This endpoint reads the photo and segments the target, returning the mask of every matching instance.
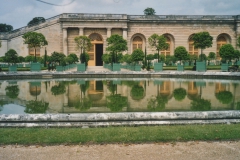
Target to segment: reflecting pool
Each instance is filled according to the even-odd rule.
[[[176,79],[155,79],[150,79],[52,79],[36,80],[0,81],[0,114],[25,114],[48,113],[96,113],[119,112],[161,112],[184,111],[205,111],[228,110],[240,110],[240,81],[224,80],[214,80]]]

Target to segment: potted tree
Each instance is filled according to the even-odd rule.
[[[151,47],[157,50],[157,55],[158,63],[154,63],[154,70],[157,71],[162,71],[163,69],[163,64],[160,60],[160,56],[159,54],[161,50],[165,50],[168,49],[169,46],[167,42],[166,43],[166,38],[162,35],[160,36],[156,34],[151,35],[148,39],[148,42]]]
[[[8,63],[8,64],[12,64],[10,65],[9,66],[9,71],[11,72],[15,72],[17,71],[17,67],[16,63],[18,62],[18,55],[16,51],[12,49],[9,50],[9,51],[5,53],[5,56],[4,61]]]
[[[149,71],[151,68],[151,62],[154,58],[154,55],[153,54],[149,54],[146,56],[147,62],[147,70]]]
[[[212,46],[212,42],[213,38],[208,32],[201,32],[194,34],[192,38],[194,42],[194,44],[193,42],[194,47],[199,48],[201,49],[201,53],[200,55],[202,55],[203,52],[203,50]],[[203,71],[205,72],[207,70],[206,65],[206,61],[203,60],[201,56],[201,57],[199,62],[196,62],[196,71]]]
[[[107,46],[106,50],[110,52],[112,60],[111,62],[112,66],[112,71],[120,71],[120,66],[118,54],[123,52],[127,50],[128,49],[127,46],[127,41],[121,36],[117,34],[113,34],[115,35],[111,35],[108,39],[107,37]]]
[[[224,45],[220,48],[219,53],[220,57],[225,60],[229,60],[227,61],[229,62],[235,57],[234,50],[233,46],[230,44],[226,44]],[[222,63],[221,66],[221,71],[228,71],[229,64],[227,63]]]
[[[77,36],[79,37],[75,37],[75,39],[74,39],[77,46],[76,49],[77,47],[77,49],[80,53],[80,58],[81,64],[77,64],[77,71],[86,71],[86,67],[88,66],[88,62],[90,59],[89,54],[85,51],[89,50],[92,45],[91,43],[91,39],[86,36]]]
[[[139,61],[143,61],[144,55],[143,51],[140,49],[136,49],[136,51],[135,49],[131,55],[131,57],[134,62],[134,70],[137,71],[141,71],[141,64],[140,66]]]
[[[36,53],[36,49],[39,48],[41,48],[43,46],[48,45],[48,43],[43,34],[34,32],[29,32],[25,33],[22,37],[24,40],[24,44],[28,44],[28,48],[34,48],[35,52],[35,54],[34,63],[31,63],[31,71],[40,71],[41,69],[41,64],[39,63],[37,63]]]
[[[187,58],[188,53],[187,50],[184,48],[186,47],[180,46],[176,48],[174,52],[174,56],[180,61],[180,64],[178,64],[177,69],[179,71],[184,71],[184,65],[182,64],[182,60],[188,59]]]
[[[216,56],[217,55],[213,52],[210,52],[208,56],[209,61],[210,59],[209,65],[214,65],[214,62],[211,61],[215,60]]]

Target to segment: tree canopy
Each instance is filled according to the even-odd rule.
[[[30,22],[29,21],[27,25],[30,26],[36,25],[40,23],[42,23],[46,21],[44,17],[37,17],[33,18]]]
[[[235,52],[233,51],[235,51],[232,45],[230,44],[226,44],[224,45],[220,48],[219,53],[220,57],[225,60],[230,60],[234,58],[235,58],[235,53],[234,55]]]
[[[148,8],[150,7],[146,8],[143,12],[144,12],[144,15],[155,15],[156,12],[155,11],[153,8]]]
[[[47,40],[46,40],[44,35],[42,33],[32,32],[29,32],[25,33],[22,37],[24,40],[24,44],[28,44],[28,48],[34,48],[35,50],[35,63],[36,61],[36,49],[37,47],[41,48],[43,46],[48,45],[48,44]]]
[[[5,53],[5,59],[4,57],[5,61],[5,62],[10,63],[17,63],[18,61],[18,56],[17,52],[13,49],[10,49],[9,51]]]
[[[167,42],[166,43],[166,38],[162,35],[160,36],[156,34],[151,35],[148,39],[148,42],[151,47],[156,49],[158,53],[157,52],[158,56],[158,63],[159,61],[159,54],[160,50],[164,50],[168,49],[169,46]]]
[[[57,62],[59,65],[63,63],[61,62],[63,62],[65,57],[66,57],[63,53],[53,52],[51,56],[51,60],[54,62]]]
[[[123,37],[117,34],[113,34],[115,35],[111,35],[108,39],[107,37],[107,44],[108,48],[107,46],[106,50],[112,52],[112,56],[114,57],[113,60],[113,62],[118,62],[117,58],[117,54],[127,50],[128,49],[127,46],[127,42],[124,38],[123,40]]]
[[[188,53],[185,47],[181,46],[178,46],[174,51],[174,55],[177,59],[181,61],[187,59]]]
[[[80,51],[80,55],[81,54],[87,50],[89,50],[92,45],[91,43],[91,39],[86,36],[76,36],[78,37],[74,37],[76,38],[74,39],[77,46],[76,45],[76,50]]]
[[[135,62],[142,61],[144,57],[144,53],[141,49],[138,49],[134,50],[131,56],[132,56],[132,60]]]
[[[13,27],[11,25],[7,25],[7,24],[0,23],[0,32],[9,32],[13,30]]]
[[[200,32],[195,34],[194,34],[192,38],[194,42],[194,44],[193,42],[194,47],[202,49],[201,50],[201,54],[202,54],[202,50],[207,48],[212,47],[212,45],[213,37],[211,36],[210,35],[208,32]]]

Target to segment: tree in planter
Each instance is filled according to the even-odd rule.
[[[208,56],[208,59],[211,60],[215,60],[216,56],[216,55],[214,52],[210,52]]]
[[[9,50],[9,51],[5,53],[5,59],[4,57],[5,62],[14,64],[18,62],[18,55],[16,51],[12,49]]]
[[[108,48],[107,46],[106,50],[111,52],[109,53],[112,54],[112,63],[118,63],[118,53],[121,53],[127,50],[128,49],[127,46],[127,41],[121,36],[117,34],[115,34],[111,35],[108,39],[107,37],[107,44]]]
[[[168,49],[169,46],[167,42],[166,43],[166,38],[162,35],[160,36],[156,34],[151,35],[148,39],[148,42],[151,47],[157,50],[158,58],[157,57],[158,61],[159,63],[160,61],[159,59],[160,55],[159,57],[159,53],[161,50],[165,50]]]
[[[19,93],[19,89],[18,85],[10,85],[12,86],[7,86],[5,89],[6,93],[6,97],[7,96],[10,98],[14,99],[18,97]]]
[[[102,61],[106,64],[107,64],[111,63],[111,59],[112,60],[110,56],[110,54],[103,54],[101,58],[102,58]]]
[[[183,88],[178,88],[174,90],[173,95],[174,97],[177,101],[181,101],[186,97],[187,93],[185,89]]]
[[[86,36],[77,36],[79,37],[75,37],[76,48],[80,53],[80,59],[81,63],[85,63],[86,67],[88,65],[89,57],[88,53],[85,51],[89,50],[92,45],[91,43],[91,39]]]
[[[188,53],[185,47],[181,46],[180,46],[178,47],[174,50],[174,55],[179,61],[180,59],[180,63],[182,64],[182,60],[188,59],[187,58]]]
[[[48,44],[47,40],[46,40],[44,35],[41,33],[32,32],[29,32],[25,33],[22,37],[24,40],[24,44],[28,44],[28,48],[34,48],[35,52],[35,62],[37,61],[36,56],[36,48],[41,48],[43,46],[48,45]]]
[[[194,42],[193,44],[195,48],[200,48],[201,50],[201,54],[202,54],[204,49],[211,47],[212,47],[212,43],[213,37],[211,36],[210,35],[208,32],[201,32],[194,34],[192,38]],[[201,60],[202,62],[202,59]]]
[[[238,50],[234,50],[234,56],[235,54],[234,59],[235,57],[237,62],[238,61],[240,60],[240,51]]]
[[[233,98],[233,94],[229,91],[222,91],[220,92],[215,94],[216,98],[223,104],[228,104],[232,102]]]
[[[189,54],[190,60],[190,62],[194,61],[194,65],[196,65],[196,60],[198,59],[197,55],[193,54],[191,54],[190,56]]]
[[[71,53],[66,57],[72,58],[72,60],[70,64],[78,62],[78,58],[76,54],[75,53]]]
[[[35,58],[34,56],[29,55],[25,57],[25,62],[33,62]]]
[[[144,52],[140,49],[135,49],[131,55],[132,60],[136,63],[134,64],[139,64],[139,61],[143,61],[144,56]]]
[[[200,54],[199,57],[199,59],[206,61],[207,60],[207,56],[204,54]]]
[[[147,62],[147,70],[149,71],[151,67],[150,64],[151,66],[151,61],[154,60],[154,55],[153,54],[149,54],[146,56]]]
[[[60,66],[61,64],[64,60],[65,56],[66,57],[63,53],[53,52],[51,56],[51,61],[54,62],[58,63]]]
[[[155,11],[153,8],[149,8],[149,7],[144,10],[144,15],[155,15],[156,12]]]
[[[219,53],[220,57],[225,60],[229,60],[229,63],[234,57],[235,59],[234,49],[232,45],[230,44],[226,44],[224,45],[220,48]]]

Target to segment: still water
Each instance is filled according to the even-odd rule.
[[[85,113],[130,112],[161,112],[184,111],[205,111],[228,110],[240,110],[240,81],[222,80],[208,80],[180,79],[58,79],[48,80],[38,80],[0,81],[0,114],[25,114],[48,113]]]

